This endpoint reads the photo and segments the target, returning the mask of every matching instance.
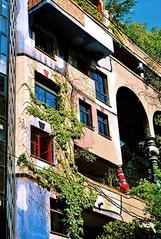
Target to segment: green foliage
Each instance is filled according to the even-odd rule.
[[[104,179],[104,183],[110,187],[119,188],[119,181],[116,175],[116,169],[112,168],[109,167],[106,173],[105,174]]]
[[[160,92],[161,92],[161,78],[154,73],[155,72],[150,69],[146,67],[145,66],[144,80],[145,82],[151,85]]]
[[[149,224],[148,223],[148,222],[137,219],[136,219],[131,222],[127,223],[125,223],[121,221],[114,221],[110,222],[104,226],[104,230],[102,234],[103,235],[98,236],[97,239],[137,239],[139,238],[144,239],[157,239],[156,235],[153,230],[149,227],[150,228],[145,227],[145,223]],[[159,237],[157,238],[159,239]]]
[[[119,26],[121,22],[127,14],[129,14],[131,10],[134,6],[136,2],[135,0],[125,0],[121,1],[117,0],[106,0],[105,6],[108,11],[109,11],[110,17],[111,22],[115,23],[117,26],[119,23]],[[122,23],[121,25],[123,25]]]
[[[89,1],[91,0],[85,0],[87,1],[81,0],[74,0],[75,2],[87,12],[91,15],[96,19],[101,22],[103,22],[104,17],[103,14],[96,9],[95,5],[94,5]]]
[[[129,223],[125,223],[121,221],[112,221],[108,223],[104,226],[104,230],[103,232],[97,239],[135,239],[139,238],[144,239],[157,239],[161,238],[161,191],[157,186],[156,184],[150,183],[150,182],[146,180],[142,180],[137,187],[132,188],[129,192],[129,195],[136,196],[137,196],[145,200],[147,204],[145,209],[146,217],[143,219],[135,219],[131,222]],[[159,171],[160,179],[161,177],[161,171]]]
[[[51,127],[51,137],[54,138],[57,150],[56,151],[56,158],[59,163],[56,168],[51,167],[42,169],[39,169],[35,166],[32,163],[24,153],[19,158],[18,163],[20,167],[27,167],[32,173],[38,184],[47,189],[56,191],[58,193],[58,197],[65,200],[67,206],[65,210],[67,218],[68,231],[70,238],[77,239],[81,239],[83,234],[83,219],[81,214],[84,209],[91,208],[94,206],[96,199],[96,193],[91,186],[85,185],[84,178],[78,173],[77,166],[75,165],[73,148],[74,140],[76,139],[80,139],[83,134],[83,126],[77,118],[74,107],[71,102],[72,102],[72,95],[67,83],[63,79],[60,75],[57,79],[55,75],[55,78],[60,88],[59,101],[59,106],[57,110],[50,107],[48,105],[38,101],[28,85],[24,84],[28,89],[30,94],[31,102],[27,105],[26,109],[28,114],[50,123]],[[82,154],[89,158],[95,160],[88,151],[82,149]]]
[[[54,138],[61,149],[66,150],[71,144],[71,140],[78,139],[80,139],[83,133],[83,126],[77,118],[76,113],[70,105],[71,100],[70,95],[70,91],[64,89],[67,87],[65,82],[60,84],[59,103],[59,108],[55,109],[49,106],[48,105],[37,100],[27,85],[25,86],[29,89],[30,93],[31,103],[28,103],[27,107],[26,107],[28,114],[33,115],[33,116],[50,123],[52,131],[50,135]]]
[[[156,184],[150,183],[150,182],[146,180],[142,180],[138,186],[134,188],[131,189],[129,193],[130,195],[134,195],[139,197],[145,200],[147,203],[146,211],[150,214],[150,221],[153,223],[155,231],[156,231],[156,238],[160,238],[161,236],[161,191],[157,186]],[[161,180],[161,172],[159,169],[158,175],[159,173],[159,177]]]
[[[145,24],[137,23],[133,23],[127,27],[125,31],[125,32],[134,42],[137,45],[141,48],[146,52],[152,56],[155,60],[161,63],[161,29],[156,27],[154,28],[150,31],[147,30],[147,25]]]
[[[78,158],[82,158],[80,157],[84,158],[87,162],[92,162],[96,161],[96,159],[95,155],[90,152],[88,148],[82,149],[78,148],[80,149],[76,148],[78,149],[75,149],[75,157]]]
[[[25,167],[27,166],[30,171],[34,173],[37,183],[43,187],[49,190],[56,190],[58,193],[58,198],[65,200],[66,204],[65,212],[67,217],[67,221],[68,231],[71,238],[78,239],[82,238],[83,232],[83,220],[81,215],[83,210],[91,208],[94,206],[96,199],[96,194],[94,190],[89,187],[85,186],[84,180],[82,176],[75,170],[70,171],[70,176],[69,171],[64,173],[63,176],[59,174],[54,171],[53,166],[46,169],[39,169],[35,166],[28,160],[26,155],[24,154],[19,156],[18,165],[21,167]]]

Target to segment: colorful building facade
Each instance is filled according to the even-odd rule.
[[[65,0],[19,0],[17,4],[16,23],[16,37],[17,41],[16,48],[16,85],[14,81],[15,77],[14,67],[10,69],[9,74],[14,77],[10,78],[7,94],[10,94],[8,104],[8,111],[10,115],[8,122],[11,127],[7,142],[11,149],[7,151],[12,160],[8,159],[8,163],[15,160],[16,187],[16,215],[14,220],[14,189],[14,173],[11,180],[7,176],[8,186],[9,199],[13,209],[7,211],[11,218],[9,222],[10,227],[16,228],[16,239],[53,239],[70,238],[67,229],[64,225],[64,204],[57,202],[57,192],[41,186],[27,167],[23,168],[17,166],[17,161],[20,155],[25,154],[36,168],[42,169],[50,166],[57,169],[59,164],[54,140],[51,136],[52,130],[51,124],[40,117],[35,117],[27,112],[26,108],[31,102],[30,92],[33,92],[38,101],[56,110],[59,109],[60,87],[57,81],[68,81],[68,89],[73,95],[70,107],[74,106],[79,120],[84,126],[84,133],[82,138],[74,141],[73,149],[87,149],[97,159],[91,163],[81,156],[75,158],[76,165],[80,174],[87,179],[97,192],[97,198],[93,210],[87,210],[83,212],[84,226],[84,238],[96,238],[102,230],[102,226],[109,221],[118,220],[129,222],[135,217],[143,218],[145,203],[140,199],[131,197],[126,194],[127,190],[138,182],[143,177],[149,178],[149,168],[153,169],[153,160],[149,161],[142,149],[139,148],[140,143],[146,140],[147,144],[147,149],[155,159],[157,163],[157,154],[153,154],[157,149],[154,142],[155,134],[159,131],[154,122],[154,116],[160,112],[161,106],[158,96],[158,92],[144,81],[144,72],[141,68],[149,68],[160,78],[161,72],[161,66],[136,46],[125,36],[121,42],[109,27],[108,15],[104,10],[103,1],[87,1],[84,7],[80,6],[79,1]],[[96,14],[92,15],[85,7],[88,3]],[[5,65],[2,70],[2,76],[6,77]],[[12,167],[6,167],[10,170],[7,175],[11,176]],[[1,52],[2,57],[8,57],[6,52]],[[10,45],[15,49],[15,40]],[[16,108],[13,107],[16,94]],[[6,238],[14,238],[13,234]],[[14,60],[10,56],[11,64]],[[12,222],[16,220],[16,226]]]

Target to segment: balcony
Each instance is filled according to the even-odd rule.
[[[66,43],[68,46],[81,49],[83,51],[87,52],[87,54],[91,56],[91,58],[97,61],[113,53],[113,42],[111,37],[108,31],[105,27],[83,11],[78,5],[73,2],[69,0],[65,1],[55,0],[39,0],[35,1],[30,1],[28,2],[30,21],[30,27],[32,30],[34,26],[37,26],[42,23],[45,25],[45,23],[48,23],[48,27],[54,31],[57,29],[53,26],[59,26],[58,30],[62,39],[65,39]]]
[[[145,178],[148,179],[150,175],[149,174],[149,170],[150,166],[148,161],[143,153],[136,150],[131,150],[133,149],[126,147],[128,146],[123,146],[122,149],[123,167],[123,168],[126,178],[127,181],[131,187],[133,186],[137,186],[140,180]]]
[[[134,198],[127,195],[125,195],[116,190],[109,187],[88,179],[88,183],[89,181],[91,185],[93,185],[95,189],[98,193],[97,202],[96,200],[94,212],[100,214],[98,215],[106,216],[106,221],[107,223],[107,218],[121,220],[127,222],[131,221],[134,217],[143,218],[145,217],[145,213],[144,211],[145,205],[144,201],[138,198]],[[104,224],[102,221],[102,225]]]

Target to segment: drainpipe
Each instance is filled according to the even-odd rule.
[[[155,138],[151,136],[147,138],[146,137],[146,141],[145,145],[146,149],[147,157],[150,162],[152,170],[153,180],[153,182],[159,187],[157,188],[161,188],[161,183],[159,179],[158,170],[158,161],[159,151],[156,145]]]
[[[129,189],[129,185],[126,180],[125,177],[124,173],[122,169],[122,166],[118,166],[118,169],[116,171],[117,177],[119,181],[120,191],[124,193],[128,191]]]

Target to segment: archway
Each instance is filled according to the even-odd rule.
[[[128,182],[132,186],[136,186],[138,182],[141,178],[148,178],[148,173],[149,163],[146,159],[143,149],[141,146],[146,138],[149,134],[149,128],[147,116],[142,104],[138,97],[134,93],[133,91],[126,87],[120,87],[117,93],[117,109],[118,119],[120,138],[121,149],[123,162],[123,169]]]

